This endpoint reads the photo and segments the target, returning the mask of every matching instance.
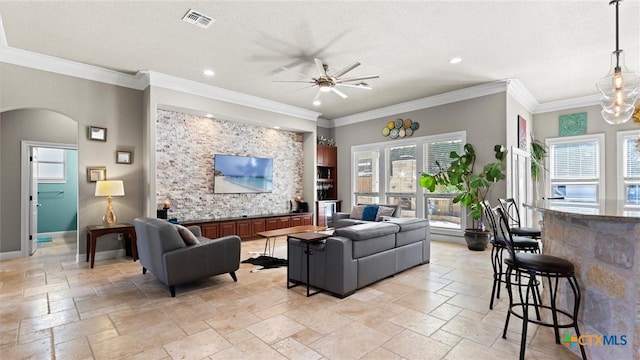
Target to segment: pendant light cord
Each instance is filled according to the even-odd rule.
[[[619,9],[620,1],[623,1],[621,0],[611,0],[609,4],[610,5],[614,3],[615,3],[616,7],[616,67],[615,69],[619,71],[620,69],[619,59],[620,59],[619,38]]]

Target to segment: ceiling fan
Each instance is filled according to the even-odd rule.
[[[370,90],[372,89],[370,85],[364,82],[364,80],[379,78],[379,75],[369,75],[350,77],[341,77],[361,64],[360,62],[355,62],[345,67],[339,71],[331,75],[328,74],[328,65],[316,57],[314,60],[318,72],[318,76],[309,78],[309,76],[292,70],[282,66],[281,69],[291,72],[307,79],[308,80],[284,80],[282,81],[274,80],[274,82],[282,82],[311,83],[310,87],[318,86],[319,90],[313,100],[314,105],[320,105],[320,95],[324,92],[333,92],[345,100],[348,97],[345,93],[338,89],[338,87],[349,87]]]

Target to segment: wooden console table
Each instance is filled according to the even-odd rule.
[[[265,238],[265,247],[263,255],[268,255],[273,256],[275,249],[276,238],[280,236],[284,236],[306,232],[312,232],[323,231],[327,229],[326,226],[302,225],[298,226],[267,231],[257,233],[258,236]],[[270,245],[270,240],[273,239],[271,246]]]
[[[137,247],[135,229],[133,225],[126,223],[110,225],[93,225],[87,226],[87,232],[86,243],[87,241],[86,261],[91,260],[91,268],[94,267],[96,248],[96,242],[97,238],[108,234],[118,233],[130,236],[131,244],[131,249],[134,261],[138,260],[137,251]]]

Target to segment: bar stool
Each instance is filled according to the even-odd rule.
[[[541,236],[541,229],[533,227],[525,227],[521,226],[521,221],[517,204],[513,198],[506,199],[499,199],[500,204],[504,212],[507,216],[509,221],[511,231],[514,235],[519,236],[529,237],[535,239],[539,239]]]
[[[499,227],[502,235],[505,239],[509,255],[504,261],[507,266],[506,274],[507,288],[509,296],[509,306],[502,338],[506,337],[510,316],[513,315],[523,320],[523,324],[520,351],[520,359],[523,360],[525,355],[527,327],[529,322],[548,327],[553,327],[557,344],[560,344],[559,329],[574,327],[578,339],[580,335],[577,320],[581,297],[581,292],[574,274],[574,265],[568,260],[553,256],[540,254],[520,253],[515,251],[514,243],[507,215],[501,207],[497,207],[495,210],[499,218]],[[551,310],[552,323],[546,322],[540,319],[529,319],[528,313],[530,293],[536,293],[537,286],[535,278],[548,279],[548,290],[550,298],[549,306],[536,302],[536,296],[533,296],[534,305],[536,309]],[[559,278],[565,278],[569,284],[574,297],[574,304],[572,312],[557,308],[556,303],[558,291]],[[513,292],[511,286],[511,273],[515,270],[517,274],[527,274],[529,277],[515,277],[521,281],[517,284],[519,292],[519,302],[514,302]],[[583,345],[579,343],[583,360],[587,358]],[[559,323],[558,319],[559,315],[563,316],[567,322]],[[526,287],[526,293],[523,297],[522,287]],[[522,279],[528,279],[526,284],[521,283]],[[515,309],[522,308],[521,314]]]
[[[493,235],[491,240],[492,248],[491,257],[493,272],[493,284],[489,309],[493,309],[494,299],[500,297],[500,283],[506,283],[505,273],[502,266],[503,262],[503,250],[507,248],[506,241],[503,236],[499,234],[495,217],[494,212],[489,202],[485,200],[481,202],[486,219]],[[540,247],[538,241],[527,237],[513,236],[514,247],[515,251],[521,252],[540,253]]]

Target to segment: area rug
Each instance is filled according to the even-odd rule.
[[[267,269],[280,267],[287,266],[289,262],[285,259],[282,259],[269,256],[264,256],[262,255],[255,258],[249,258],[241,262],[244,263],[248,263],[263,267],[260,269]]]

